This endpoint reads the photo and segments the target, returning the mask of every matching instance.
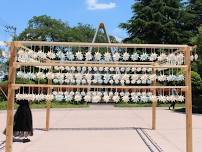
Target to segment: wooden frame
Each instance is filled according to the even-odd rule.
[[[7,113],[6,136],[6,143],[5,152],[12,152],[13,123],[13,116],[14,98],[15,90],[22,86],[48,88],[48,92],[51,93],[52,88],[94,88],[110,88],[133,89],[137,89],[141,88],[143,89],[150,88],[156,95],[156,89],[161,88],[180,88],[185,90],[186,119],[186,152],[193,152],[192,139],[192,106],[191,83],[191,68],[190,55],[192,48],[186,45],[173,45],[151,44],[131,44],[99,43],[85,43],[63,42],[49,42],[27,41],[18,41],[14,42],[9,42],[10,48],[9,76],[8,85],[8,98]],[[101,67],[143,67],[152,68],[154,74],[157,68],[180,68],[184,69],[185,73],[185,86],[157,86],[155,81],[152,86],[104,86],[106,85],[101,86],[97,85],[98,86],[80,85],[52,85],[51,81],[48,82],[48,84],[15,84],[16,67],[17,69],[21,66],[51,66],[49,67],[58,66],[85,66],[92,67],[90,66]],[[40,46],[47,46],[86,47],[103,47],[126,48],[145,48],[168,49],[177,49],[177,51],[184,51],[185,57],[185,65],[167,65],[160,63],[145,62],[141,63],[135,62],[115,62],[117,63],[111,62],[107,63],[97,62],[76,62],[78,61],[72,62],[67,62],[61,63],[57,61],[53,62],[49,62],[49,61],[41,63],[22,63],[16,62],[16,50],[21,47],[25,49],[30,49],[26,47],[33,46],[33,45]],[[156,101],[153,101],[152,108],[152,129],[156,129]],[[51,102],[47,100],[46,121],[46,130],[50,129],[49,128],[50,110]]]

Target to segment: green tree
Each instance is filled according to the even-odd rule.
[[[191,72],[192,80],[192,86],[193,90],[192,88],[193,95],[197,95],[201,93],[202,85],[202,80],[200,76],[197,72],[193,71]]]
[[[70,31],[71,31],[69,35],[70,35],[71,39],[71,41],[88,42],[92,42],[94,35],[96,31],[96,29],[94,29],[91,25],[87,24],[78,23],[75,27],[72,27]],[[106,35],[102,32],[104,31],[98,31],[98,33],[97,38],[95,42],[101,42],[99,43],[107,42],[107,40]],[[113,42],[117,42],[115,38],[112,36],[110,36],[110,40]]]
[[[193,108],[194,111],[202,113],[202,103],[201,101],[202,97],[199,95],[201,95],[202,87],[202,80],[200,76],[197,72],[192,71],[191,75],[192,77],[192,93],[193,103],[194,107],[193,105],[194,110]]]
[[[28,22],[28,27],[17,36],[16,40],[26,40],[43,41],[47,41],[74,42],[92,42],[93,38],[94,35],[96,30],[91,25],[87,24],[78,23],[75,27],[71,27],[66,23],[61,20],[52,18],[49,16],[43,15],[41,16],[35,16],[31,19]],[[103,32],[99,31],[97,41],[95,42],[106,42],[106,39]],[[116,39],[112,36],[110,36],[112,42],[117,42]]]
[[[31,19],[28,22],[28,26],[17,38],[17,40],[25,40],[50,41],[68,41],[67,32],[70,28],[67,23],[65,23],[60,20],[54,19],[49,16],[44,15],[42,16],[35,16]]]
[[[202,1],[200,0],[191,0],[187,1],[189,2],[187,7],[187,11],[189,14],[193,14],[192,15],[193,20],[191,24],[192,24],[192,31],[195,33],[199,32],[198,31],[199,26],[202,24]]]
[[[138,0],[137,2],[132,5],[132,8],[133,16],[129,19],[127,23],[122,23],[121,22],[120,27],[128,31],[129,37],[124,40],[125,42],[130,41],[128,42],[147,43],[168,43],[172,44],[174,43],[176,44],[187,43],[190,37],[191,33],[190,31],[185,29],[185,23],[182,21],[185,19],[186,15],[180,0],[171,0],[167,1],[161,0]]]
[[[201,69],[202,65],[202,24],[198,29],[198,34],[194,37],[193,37],[191,41],[193,45],[196,45],[197,46],[196,51],[199,57],[197,61],[192,65],[193,69],[196,71],[202,76],[202,67]]]

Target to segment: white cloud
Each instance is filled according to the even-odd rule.
[[[87,6],[88,4],[88,9],[91,10],[100,10],[107,9],[111,9],[116,7],[116,3],[111,2],[109,3],[100,3],[96,1],[98,0],[86,0]]]

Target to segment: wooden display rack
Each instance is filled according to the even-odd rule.
[[[15,94],[15,89],[28,86],[31,87],[44,88],[48,88],[48,93],[52,93],[52,88],[112,88],[130,89],[150,88],[156,95],[156,89],[160,88],[164,89],[165,88],[182,88],[185,92],[186,117],[186,152],[193,152],[192,141],[192,102],[191,79],[191,64],[190,57],[192,48],[186,45],[172,45],[150,44],[127,44],[105,43],[85,43],[63,42],[49,42],[27,41],[17,41],[9,43],[10,49],[9,75],[8,86],[8,92],[7,113],[6,136],[6,143],[5,152],[12,152],[13,128],[13,114]],[[16,74],[16,68],[21,66],[51,66],[49,67],[58,66],[80,66],[93,67],[130,67],[149,67],[153,69],[153,73],[155,73],[157,68],[180,68],[184,70],[185,76],[185,86],[157,86],[155,81],[152,84],[152,86],[99,86],[92,85],[90,86],[80,85],[53,85],[51,81],[48,81],[48,84],[15,84]],[[185,58],[184,65],[168,65],[160,64],[156,62],[113,62],[105,63],[89,61],[88,62],[82,61],[70,61],[61,63],[57,61],[51,60],[51,62],[35,63],[20,63],[16,61],[17,49],[21,47],[28,50],[30,46],[52,46],[75,47],[84,47],[88,48],[97,47],[101,47],[114,48],[112,47],[121,48],[139,48],[172,49],[176,49],[179,51],[184,52]],[[156,129],[156,107],[157,101],[153,101],[152,108],[152,129]],[[50,110],[51,105],[51,101],[47,101],[46,122],[46,130],[50,129],[49,128]]]

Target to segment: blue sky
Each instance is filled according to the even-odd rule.
[[[107,28],[108,33],[115,36],[115,37],[122,38],[126,37],[126,32],[118,28],[119,23],[127,21],[132,15],[131,6],[134,2],[134,0],[4,0],[0,2],[1,6],[0,13],[0,40],[9,40],[9,37],[7,33],[3,32],[2,25],[6,24],[13,25],[17,27],[17,33],[20,33],[27,25],[27,21],[33,17],[31,16],[37,16],[46,14],[54,18],[61,19],[64,21],[68,22],[70,26],[73,26],[80,22],[85,24],[90,24],[96,28],[100,21],[104,22]]]

